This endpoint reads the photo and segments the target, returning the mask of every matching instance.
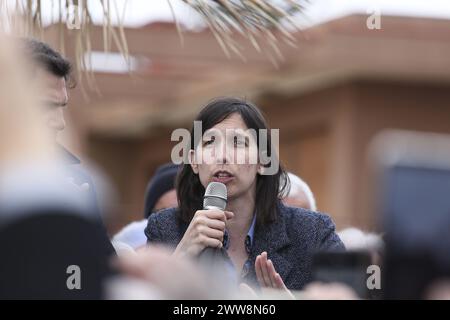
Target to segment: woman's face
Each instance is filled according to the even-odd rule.
[[[261,173],[262,167],[259,163],[258,150],[256,140],[256,132],[249,130],[242,118],[238,113],[233,113],[227,118],[205,132],[195,151],[191,151],[191,165],[194,172],[199,175],[199,179],[205,188],[212,181],[224,183],[227,187],[228,197],[230,200],[247,195],[253,197],[256,189],[256,177],[258,173]]]

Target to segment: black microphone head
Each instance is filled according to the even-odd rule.
[[[224,210],[226,206],[227,202],[227,189],[224,183],[216,182],[212,182],[208,184],[208,185],[205,191],[203,206],[204,209],[217,209]]]

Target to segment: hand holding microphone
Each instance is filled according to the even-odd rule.
[[[215,248],[222,248],[226,221],[234,217],[234,213],[225,210],[227,199],[227,190],[224,184],[217,182],[211,182],[206,189],[204,197],[203,210],[198,210],[191,221],[182,239],[175,250],[175,255],[187,255],[193,257],[198,256],[206,247]]]

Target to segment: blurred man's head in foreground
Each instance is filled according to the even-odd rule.
[[[35,67],[32,73],[32,79],[39,87],[38,98],[43,108],[43,114],[45,123],[56,140],[57,132],[64,130],[65,126],[64,109],[68,103],[68,93],[67,88],[71,86],[71,63],[59,53],[44,42],[29,38],[22,39],[26,53],[34,63]]]

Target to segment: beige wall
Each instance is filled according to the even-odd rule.
[[[331,214],[339,229],[351,225],[371,229],[376,227],[376,214],[373,210],[372,185],[366,161],[368,145],[375,134],[385,128],[396,128],[425,131],[450,132],[450,91],[447,86],[438,84],[410,84],[385,81],[385,82],[365,80],[350,82],[326,89],[289,97],[262,97],[256,101],[263,109],[272,128],[280,128],[280,148],[281,160],[287,169],[299,175],[307,181],[316,197],[319,210]],[[173,128],[162,128],[148,134],[147,138],[124,140],[108,138],[90,137],[88,141],[89,147],[88,155],[98,163],[112,179],[118,189],[120,196],[118,205],[119,217],[112,226],[116,228],[130,220],[141,218],[144,201],[144,192],[147,183],[157,166],[170,160],[170,152],[175,143],[170,141],[170,135]],[[187,123],[180,127],[189,127]]]

